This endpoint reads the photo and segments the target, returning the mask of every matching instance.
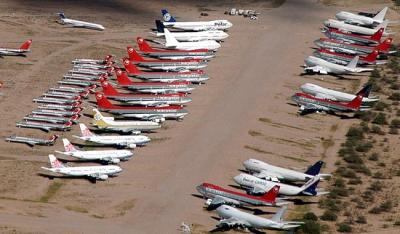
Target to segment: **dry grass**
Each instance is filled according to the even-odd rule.
[[[80,213],[89,213],[89,212],[86,208],[74,206],[65,206],[65,210],[66,209],[70,211],[72,211]]]
[[[52,198],[56,195],[56,194],[61,188],[64,184],[65,183],[59,182],[53,182],[48,188],[45,194],[41,197],[39,199],[40,202],[46,203]]]

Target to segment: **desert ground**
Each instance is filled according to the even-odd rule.
[[[47,165],[47,154],[63,149],[61,140],[53,147],[33,147],[0,141],[0,202],[0,233],[55,233],[101,233],[178,233],[181,222],[191,224],[195,233],[203,233],[213,229],[217,221],[211,217],[217,214],[203,210],[204,200],[194,196],[195,186],[203,182],[210,182],[226,187],[233,184],[232,177],[240,173],[243,161],[249,158],[255,158],[286,167],[305,168],[322,158],[327,164],[323,171],[330,174],[335,168],[336,154],[348,128],[356,120],[327,115],[311,115],[303,117],[297,115],[297,107],[290,104],[290,97],[302,83],[310,82],[353,92],[368,78],[360,75],[354,80],[342,80],[328,76],[300,76],[304,58],[312,53],[313,41],[323,35],[319,32],[323,21],[342,9],[365,10],[377,10],[391,1],[368,1],[367,5],[354,0],[354,5],[332,4],[327,5],[315,0],[288,0],[281,5],[282,1],[205,1],[200,4],[196,1],[114,1],[51,1],[5,0],[0,2],[0,31],[2,47],[16,47],[26,39],[33,38],[32,52],[26,57],[6,57],[0,60],[0,79],[5,85],[0,91],[1,129],[1,139],[13,134],[46,137],[50,134],[37,130],[17,129],[14,124],[37,106],[31,100],[55,85],[71,67],[70,61],[74,58],[101,58],[110,53],[120,59],[126,55],[125,49],[127,45],[135,45],[136,36],[151,37],[149,32],[160,15],[159,10],[165,7],[182,20],[208,20],[225,17],[235,25],[229,31],[230,36],[206,69],[211,78],[205,85],[198,86],[191,96],[194,100],[187,107],[190,113],[183,122],[167,121],[162,130],[148,135],[154,140],[148,146],[134,150],[135,157],[120,165],[124,170],[118,177],[94,184],[82,179],[48,179],[38,175],[41,166]],[[103,24],[107,29],[103,32],[67,28],[56,23],[55,13],[62,10],[67,16]],[[233,7],[254,8],[262,14],[255,22],[239,16],[227,16],[222,13]],[[291,205],[289,217],[295,217],[302,207]],[[78,134],[79,130],[76,125],[71,132],[60,133],[62,138]],[[83,116],[80,121],[89,124],[90,118]],[[309,209],[318,211],[317,204],[311,204]],[[209,16],[199,17],[202,11],[208,12]],[[275,212],[276,208],[262,208],[266,211]],[[88,104],[85,112],[91,112]],[[319,187],[327,186],[324,181]],[[309,200],[317,202],[318,197]]]

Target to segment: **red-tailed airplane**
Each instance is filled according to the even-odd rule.
[[[277,203],[276,198],[279,192],[279,186],[275,186],[268,192],[261,196],[256,196],[238,192],[231,190],[226,189],[216,185],[208,183],[203,183],[196,187],[197,191],[204,197],[208,199],[206,203],[209,209],[214,209],[224,204],[226,205],[243,206],[279,206],[283,205],[288,204],[287,202]]]
[[[374,35],[370,36],[364,36],[347,32],[343,32],[337,29],[331,28],[329,28],[323,31],[323,32],[328,38],[343,41],[350,43],[358,44],[363,45],[377,45],[381,43],[381,39],[384,31],[384,28],[380,28]]]
[[[338,53],[330,50],[324,49],[318,49],[318,50],[314,52],[314,56],[321,58],[325,60],[344,65],[347,65],[350,61],[354,59],[355,56],[341,53]],[[375,50],[374,51],[366,56],[360,56],[358,62],[359,65],[377,65],[384,64],[387,62],[382,60],[378,61],[376,59],[379,54],[379,51]]]
[[[154,57],[162,59],[209,59],[215,56],[215,52],[205,49],[187,50],[183,50],[161,49],[155,49],[150,46],[143,38],[139,37],[138,36],[137,41],[140,50],[145,54],[151,57]]]
[[[18,49],[0,48],[0,57],[3,56],[27,56],[24,54],[30,52],[30,49],[29,49],[32,43],[32,39],[30,39],[28,40],[22,44],[20,48]]]
[[[337,52],[339,52],[356,55],[360,55],[369,54],[373,52],[374,50],[378,50],[381,53],[392,53],[389,50],[392,42],[392,38],[388,38],[385,40],[380,44],[374,47],[372,46],[367,46],[352,44],[345,43],[341,41],[325,38],[321,38],[319,39],[314,41],[314,43],[318,46],[322,48],[333,50]]]
[[[344,102],[334,101],[327,99],[323,98],[319,98],[305,93],[297,93],[290,98],[299,106],[300,106],[299,113],[303,115],[314,112],[320,112],[320,111],[328,113],[343,112],[354,112],[359,111],[361,106],[364,95],[364,93],[360,91],[361,93],[355,97],[352,101],[348,102]]]

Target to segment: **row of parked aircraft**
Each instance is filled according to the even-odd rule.
[[[296,228],[303,224],[303,222],[291,221],[284,221],[283,216],[293,196],[297,198],[304,196],[317,196],[329,193],[316,188],[320,180],[332,176],[329,174],[321,174],[320,172],[323,162],[319,161],[312,165],[304,172],[272,165],[256,159],[249,159],[242,163],[247,173],[242,173],[232,178],[239,187],[246,190],[246,192],[241,192],[225,188],[209,183],[203,183],[196,188],[202,198],[207,199],[205,203],[208,211],[216,209],[217,214],[222,218],[217,225],[217,230],[227,230],[233,228],[244,228],[256,231],[260,229],[269,229],[288,230]],[[233,207],[241,207],[249,209],[262,206],[280,207],[282,208],[270,219],[263,218],[240,210]],[[299,186],[294,183],[301,183]]]
[[[387,29],[389,21],[384,19],[388,8],[386,7],[373,16],[368,16],[342,11],[336,14],[337,20],[329,20],[324,22],[325,27],[322,31],[326,37],[313,41],[317,47],[312,56],[307,57],[305,61],[304,71],[307,73],[329,74],[338,76],[370,71],[374,70],[377,65],[385,64],[387,56],[396,51],[390,51],[392,42],[392,38],[388,38],[384,39],[383,37],[391,34]],[[364,88],[354,95],[326,88],[313,84],[305,84],[300,87],[302,92],[297,93],[290,98],[300,107],[299,111],[301,115],[316,112],[338,113],[339,112],[345,113],[369,110],[379,99],[377,96],[369,96],[372,88],[371,85],[365,85]]]

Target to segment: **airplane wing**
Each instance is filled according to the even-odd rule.
[[[255,186],[248,191],[252,194],[264,194],[266,191],[266,189],[262,187],[258,186]]]
[[[108,177],[108,175],[106,174],[96,173],[92,173],[94,174],[87,174],[86,176],[90,177],[89,178],[102,180],[106,180]]]
[[[321,99],[326,99],[336,101],[338,100],[334,97],[330,95],[319,93],[316,94],[318,95],[314,96]]]
[[[272,181],[279,182],[279,180],[285,179],[280,175],[272,172],[271,172],[264,170],[257,174],[254,174],[256,177],[261,178]]]
[[[304,69],[306,72],[310,72],[324,74],[328,74],[328,72],[324,67],[320,66],[315,66],[311,67],[307,67]]]
[[[209,206],[216,207],[217,207],[226,203],[224,199],[218,196],[216,196],[216,197],[212,199],[210,204],[209,205]]]
[[[38,143],[31,142],[24,142],[31,147],[33,147]]]
[[[217,226],[222,227],[220,226],[237,227],[251,227],[251,226],[247,221],[236,219],[238,218],[231,218],[227,219],[224,219],[220,220]]]
[[[323,107],[318,105],[309,103],[310,104],[302,105],[300,106],[299,110],[300,114],[304,114],[311,113],[319,111],[329,111],[329,109]]]
[[[365,24],[364,23],[358,20],[354,19],[348,19],[344,21],[345,23],[349,24],[353,24],[361,26]]]

